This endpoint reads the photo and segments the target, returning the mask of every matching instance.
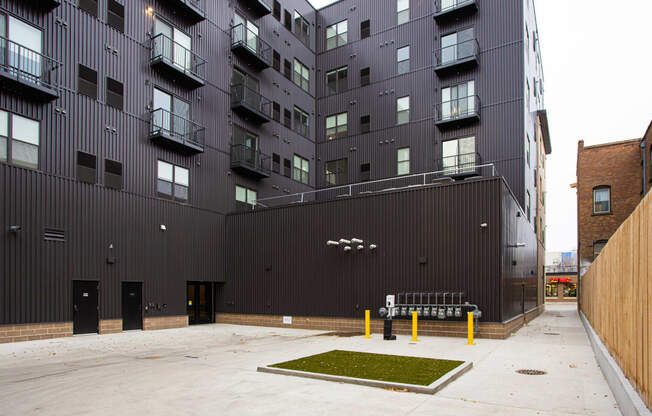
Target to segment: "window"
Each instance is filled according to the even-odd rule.
[[[40,123],[36,121],[3,111],[0,111],[0,161],[5,162],[9,160],[15,165],[38,169],[39,156],[40,134]]]
[[[399,75],[409,72],[410,68],[410,50],[409,45],[396,50],[397,52],[397,72]]]
[[[526,145],[525,143],[526,149],[526,161],[529,168],[530,165],[530,148],[531,144],[530,142],[530,138],[529,134],[526,134]]]
[[[348,33],[347,20],[338,23],[327,27],[326,30],[326,50],[334,49],[334,48],[345,45],[348,41]]]
[[[187,34],[177,28],[158,18],[154,18],[154,36],[152,40],[153,56],[162,58],[167,62],[185,71],[194,72],[192,68],[193,65],[191,52],[192,50],[192,38]],[[244,20],[236,14],[236,17],[240,19],[239,24],[244,25]],[[239,31],[236,36],[245,36]]]
[[[274,18],[280,22],[281,18],[281,6],[279,1],[275,0],[274,0],[273,5],[273,14]]]
[[[309,69],[299,61],[296,58],[294,61],[294,81],[296,85],[300,87],[307,92],[310,92],[310,76]]]
[[[529,191],[526,191],[526,211],[527,219],[530,223],[531,219],[531,195]]]
[[[240,155],[245,161],[254,166],[258,166],[258,160],[259,137],[256,135],[234,124],[233,129],[233,135],[232,139],[234,145],[240,147]]]
[[[98,14],[98,9],[97,0],[79,0],[78,7],[82,10],[88,13],[97,18]]]
[[[286,109],[284,109],[284,124],[287,128],[291,129],[292,125],[291,121],[292,115],[290,110]]]
[[[301,40],[304,45],[309,46],[310,42],[309,33],[309,25],[308,21],[295,10],[294,13],[294,19],[295,23],[294,32],[297,37]]]
[[[280,172],[280,155],[276,153],[273,153],[272,156],[272,171],[275,173],[279,174]]]
[[[294,130],[298,133],[305,137],[309,137],[310,133],[309,128],[309,116],[306,112],[299,108],[300,107],[294,106]]]
[[[107,23],[109,26],[122,33],[124,33],[124,6],[116,1],[114,0],[108,0],[107,5]]]
[[[526,80],[526,104],[529,109],[530,106],[530,87],[529,80]]]
[[[291,176],[291,170],[292,170],[291,166],[291,162],[289,159],[285,159],[284,157],[284,176],[288,177],[289,179]]]
[[[273,102],[273,120],[277,122],[280,122],[280,104],[277,102]]]
[[[97,99],[97,72],[83,65],[79,64],[78,67],[78,93],[82,94],[94,99]]]
[[[594,260],[595,260],[607,244],[608,240],[604,239],[600,240],[597,240],[593,242],[593,256]]]
[[[85,152],[77,151],[77,179],[82,182],[93,184],[97,183],[96,182],[96,169],[97,167],[96,156]]]
[[[327,89],[329,94],[331,94],[346,91],[348,88],[348,68],[347,66],[330,71],[326,73],[327,83]]]
[[[408,123],[410,119],[410,96],[405,96],[407,97],[402,97],[397,99],[396,104],[397,102],[397,125]]]
[[[370,37],[370,20],[366,20],[361,22],[360,27],[361,39],[366,39],[364,38]]]
[[[348,159],[340,159],[338,160],[330,161],[326,162],[325,167],[325,177],[327,185],[333,186],[342,184],[347,183],[348,179]]]
[[[442,105],[441,120],[449,120],[474,114],[476,113],[475,92],[475,85],[474,80],[451,87],[443,88],[441,96]]]
[[[410,150],[411,149],[408,147],[397,149],[397,175],[405,175],[410,173]]]
[[[397,0],[397,24],[400,25],[409,21],[410,16],[409,13],[409,0]]]
[[[0,45],[0,65],[14,77],[18,76],[21,80],[35,83],[39,83],[46,70],[42,67],[46,66],[39,54],[42,53],[42,31],[12,16],[6,16],[0,12],[0,35],[13,43],[7,45],[5,40]]]
[[[441,64],[446,64],[474,56],[475,55],[474,28],[470,28],[441,37]]]
[[[257,193],[256,191],[251,189],[236,185],[236,201],[248,204],[254,206],[256,205]]]
[[[158,163],[158,177],[157,190],[159,196],[184,202],[188,200],[189,180],[189,173],[188,169],[178,166],[159,160]]]
[[[370,180],[370,163],[364,163],[360,165],[360,181],[364,182]]]
[[[279,72],[280,72],[280,54],[275,50],[273,50],[273,69],[274,69]]]
[[[106,80],[106,104],[119,110],[123,110],[123,85],[122,83],[111,78],[107,77]]]
[[[461,174],[475,170],[476,161],[475,142],[475,137],[472,136],[453,140],[444,141],[442,144],[442,168],[445,174],[449,175],[454,174]]]
[[[191,134],[190,127],[190,103],[156,88],[153,88],[153,115],[152,119],[153,127],[166,133],[186,139],[190,138]]]
[[[293,179],[302,183],[307,184],[309,183],[309,161],[302,157],[295,154],[294,159]]]
[[[370,115],[365,115],[360,117],[360,132],[363,133],[368,133],[370,130]]]
[[[371,68],[367,67],[366,68],[362,68],[360,71],[360,82],[361,86],[365,86],[370,84],[370,69]]]
[[[333,140],[333,139],[347,136],[348,130],[347,121],[348,117],[348,113],[344,112],[346,113],[342,113],[326,117],[326,132],[327,140]]]
[[[104,182],[105,187],[116,189],[123,189],[122,170],[122,163],[113,160],[105,159],[105,163]]]
[[[290,61],[289,61],[286,59],[284,59],[284,75],[287,79],[291,79],[292,75],[292,67]]]
[[[593,189],[593,214],[609,213],[611,212],[610,199],[610,187],[606,186],[601,186]]]
[[[285,26],[287,30],[292,31],[292,17],[291,13],[287,10],[284,10],[284,26]]]

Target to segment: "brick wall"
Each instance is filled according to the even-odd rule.
[[[143,330],[159,330],[164,329],[179,328],[189,326],[188,315],[181,315],[179,316],[154,317],[144,318],[143,323]]]
[[[117,333],[122,332],[122,319],[115,319],[111,320],[99,320],[99,334],[106,334]]]
[[[593,242],[602,239],[609,239],[622,223],[633,211],[641,200],[642,179],[640,139],[584,147],[584,141],[578,141],[577,175],[578,221],[578,260],[582,266],[588,266],[593,260]],[[607,214],[593,214],[593,187],[607,185],[611,187],[611,212]]]
[[[61,322],[59,323],[47,323],[35,324],[13,325],[0,326],[0,343],[6,343],[13,342],[37,340],[54,338],[72,336],[73,332],[73,322]]]

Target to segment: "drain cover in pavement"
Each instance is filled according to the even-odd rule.
[[[543,334],[547,335],[560,335],[560,333],[552,332],[547,332]]]
[[[521,370],[516,370],[516,374],[517,373],[525,375],[543,375],[547,374],[545,371],[532,369],[519,369]]]

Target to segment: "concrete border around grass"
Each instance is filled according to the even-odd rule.
[[[431,384],[426,386],[376,380],[349,377],[318,373],[299,371],[265,366],[256,368],[258,372],[286,375],[307,378],[351,384],[383,388],[391,388],[410,391],[411,392],[427,394],[434,394],[471,369],[473,365],[471,361],[466,361],[442,376]]]

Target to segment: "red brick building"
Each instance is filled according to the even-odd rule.
[[[580,140],[578,144],[577,169],[577,184],[578,244],[578,259],[580,274],[592,263],[611,236],[633,211],[652,184],[652,147],[652,124],[650,124],[643,139],[634,139],[584,147],[584,141]]]

